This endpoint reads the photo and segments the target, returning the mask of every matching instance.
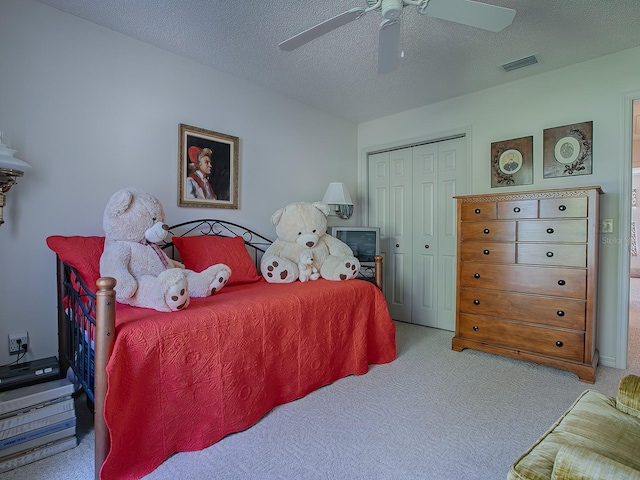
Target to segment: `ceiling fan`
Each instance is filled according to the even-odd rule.
[[[512,23],[516,12],[512,9],[478,2],[470,0],[366,0],[367,7],[356,7],[335,16],[308,29],[286,40],[279,44],[280,49],[287,51],[293,50],[325,34],[362,17],[367,13],[374,10],[379,10],[383,18],[379,26],[378,72],[382,74],[392,72],[397,68],[400,55],[400,19],[402,11],[405,6],[415,6],[418,13],[429,16],[496,32],[501,31]]]

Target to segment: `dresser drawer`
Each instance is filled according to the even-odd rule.
[[[463,242],[460,246],[460,255],[462,261],[504,263],[515,264],[516,252],[516,245],[512,243],[469,242]]]
[[[508,321],[499,320],[489,317],[461,314],[459,316],[459,336],[477,341],[498,345],[575,361],[582,362],[584,358],[584,333],[549,327],[537,326]]]
[[[488,290],[460,288],[459,311],[467,313],[513,319],[533,323],[560,327],[577,330],[585,330],[585,319],[586,301],[557,297],[550,297],[517,293],[499,292]]]
[[[459,283],[462,287],[480,288],[498,291],[506,291],[537,294],[584,299],[586,294],[586,270],[580,269],[541,267],[518,265],[494,264],[463,262],[461,265]]]
[[[461,225],[461,238],[464,242],[469,241],[502,242],[516,241],[516,221],[482,221],[480,222],[463,222]]]
[[[539,207],[540,210],[539,215],[540,218],[556,218],[579,217],[587,217],[588,211],[588,198],[586,197],[561,198],[545,199],[541,199]]]
[[[519,243],[517,249],[517,263],[522,264],[551,265],[570,267],[586,267],[587,248],[586,244],[537,244]]]
[[[517,237],[518,241],[527,241],[534,242],[538,241],[549,242],[562,242],[583,243],[587,241],[587,220],[578,219],[574,220],[528,220],[518,221],[517,228]]]
[[[498,219],[507,219],[530,218],[538,218],[538,200],[515,200],[513,201],[498,202]]]
[[[497,206],[496,202],[475,202],[471,203],[461,203],[461,220],[465,221],[488,220],[497,219]]]

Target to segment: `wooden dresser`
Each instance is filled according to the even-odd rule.
[[[598,356],[595,346],[598,251],[598,234],[599,186],[578,188],[455,197],[457,201],[457,305],[455,334],[451,347],[457,351],[470,348],[535,362],[571,371],[583,382],[594,383]]]

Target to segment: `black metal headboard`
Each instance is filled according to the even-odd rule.
[[[242,237],[256,267],[259,272],[260,262],[263,254],[273,241],[255,232],[235,223],[213,219],[200,219],[182,223],[169,227],[169,234],[165,240],[158,245],[165,250],[172,259],[180,260],[179,252],[172,241],[172,237],[197,236],[210,235],[214,236],[235,237]]]

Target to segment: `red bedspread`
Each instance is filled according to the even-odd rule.
[[[204,299],[192,299],[191,305],[182,312],[164,313],[117,304],[117,339],[107,371],[109,385],[104,407],[105,417],[111,436],[111,450],[101,470],[101,480],[137,479],[149,473],[174,452],[204,449],[227,435],[250,427],[275,406],[297,399],[346,375],[367,373],[369,364],[390,363],[396,356],[395,329],[382,294],[374,284],[358,280],[335,282],[320,279],[314,282],[283,284],[267,284],[264,280],[251,284],[227,287],[218,295]]]

